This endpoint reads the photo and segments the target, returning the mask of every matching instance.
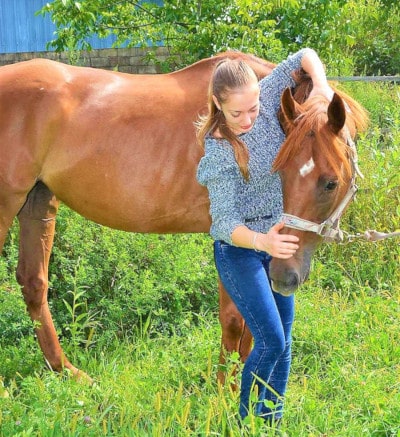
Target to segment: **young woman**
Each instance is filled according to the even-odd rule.
[[[279,233],[284,226],[279,220],[283,210],[282,190],[279,175],[271,172],[272,164],[284,140],[284,134],[277,118],[281,95],[285,88],[296,86],[292,74],[301,67],[309,74],[313,82],[312,95],[322,94],[331,100],[333,93],[327,82],[323,66],[317,54],[311,49],[304,49],[291,56],[276,67],[270,75],[259,82],[254,72],[244,61],[224,59],[216,66],[209,88],[209,114],[198,123],[198,139],[205,149],[205,154],[199,165],[197,175],[198,181],[208,189],[212,222],[210,233],[214,241],[214,252],[216,267],[224,286],[244,318],[254,338],[254,347],[243,368],[239,411],[242,419],[250,413],[263,417],[268,422],[280,420],[283,410],[283,401],[289,374],[291,359],[291,332],[294,315],[294,296],[285,297],[272,291],[268,274],[270,259],[274,257],[285,259],[292,257],[298,248],[298,237]],[[251,390],[257,388],[258,402],[251,402]]]

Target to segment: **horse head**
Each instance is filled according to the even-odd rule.
[[[356,152],[353,140],[356,132],[366,126],[367,117],[365,111],[353,100],[344,94],[335,92],[334,97],[330,102],[322,96],[315,96],[298,103],[288,88],[282,95],[281,103],[280,120],[286,135],[286,139],[274,163],[274,170],[279,172],[281,177],[284,197],[284,219],[286,226],[281,232],[295,234],[300,238],[299,249],[293,257],[287,260],[273,259],[269,270],[274,290],[284,295],[290,295],[306,280],[309,274],[311,258],[317,246],[324,236],[334,240],[340,240],[339,219],[355,191]]]

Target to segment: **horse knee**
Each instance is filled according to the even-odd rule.
[[[29,308],[37,307],[42,305],[46,301],[47,297],[48,283],[47,279],[41,277],[35,276],[26,276],[18,272],[17,273],[17,281],[21,287],[23,296],[26,304]]]

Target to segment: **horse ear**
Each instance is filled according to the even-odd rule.
[[[279,118],[284,131],[287,132],[288,129],[293,125],[294,121],[299,113],[298,106],[297,102],[293,98],[290,88],[286,88],[283,93],[281,97],[281,109]]]
[[[345,105],[341,97],[336,93],[335,93],[328,107],[328,124],[336,135],[342,129],[345,124],[346,118],[346,110]]]

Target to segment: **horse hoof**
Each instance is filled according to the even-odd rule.
[[[75,372],[71,372],[72,374],[73,379],[74,379],[80,383],[86,384],[89,385],[95,385],[95,381],[89,375],[83,371],[78,369],[75,369]]]

